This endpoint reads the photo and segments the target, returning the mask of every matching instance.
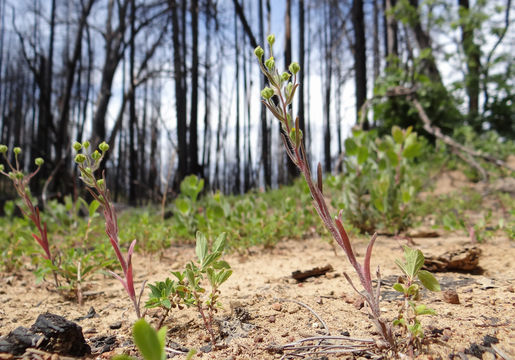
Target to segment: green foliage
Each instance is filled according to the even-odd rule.
[[[174,280],[168,278],[149,285],[151,292],[145,306],[151,308],[159,307],[164,309],[167,313],[173,308],[181,309],[185,307],[195,306],[202,318],[206,330],[211,338],[212,343],[215,344],[215,337],[213,329],[214,314],[221,305],[219,298],[221,292],[219,287],[233,274],[229,264],[221,258],[226,246],[226,236],[224,232],[217,237],[210,248],[206,236],[197,231],[195,252],[197,257],[197,261],[190,261],[182,272],[177,271],[172,273]],[[209,292],[206,286],[206,279],[209,286]]]
[[[394,125],[390,134],[381,138],[376,137],[376,132],[367,132],[360,130],[353,130],[353,136],[346,139],[345,143],[346,157],[344,161],[344,168],[345,176],[342,181],[341,187],[343,195],[342,200],[337,206],[343,208],[345,220],[361,231],[371,233],[377,229],[381,229],[397,233],[409,227],[413,222],[412,211],[416,196],[422,187],[421,177],[423,173],[416,166],[415,160],[421,153],[424,143],[410,128],[403,130]]]
[[[424,255],[420,250],[412,249],[407,246],[403,246],[405,261],[398,260],[394,261],[404,274],[402,281],[398,282],[393,285],[393,289],[403,294],[404,298],[404,306],[400,310],[397,318],[393,321],[393,325],[401,327],[408,335],[408,343],[411,345],[419,346],[424,334],[423,328],[418,317],[424,315],[436,315],[436,312],[422,304],[418,305],[416,302],[420,297],[420,287],[416,281],[418,279],[422,286],[433,292],[440,291],[440,286],[437,280],[430,272],[421,269],[424,264]]]
[[[135,344],[143,357],[144,360],[163,360],[167,358],[165,348],[167,328],[163,327],[157,331],[150,326],[144,319],[140,319],[133,325],[133,339]],[[135,358],[125,355],[114,356],[112,360],[136,360]]]

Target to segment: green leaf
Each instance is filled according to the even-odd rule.
[[[212,250],[214,252],[218,252],[222,253],[225,248],[226,244],[226,233],[223,233],[218,236],[213,245]]]
[[[393,126],[392,129],[392,136],[394,140],[397,144],[402,144],[402,143],[404,140],[404,135],[402,130],[397,126]]]
[[[418,278],[424,287],[431,291],[436,292],[441,290],[440,285],[436,278],[429,272],[425,270],[420,270],[418,273]]]
[[[100,204],[97,200],[93,200],[89,205],[88,210],[89,214],[89,218],[92,218],[95,214],[97,210],[100,205]]]
[[[347,155],[352,156],[356,155],[357,153],[358,147],[355,141],[351,138],[347,138],[345,141],[345,147]]]
[[[191,207],[188,200],[183,198],[177,198],[175,202],[175,205],[178,210],[183,214],[188,214],[190,211]]]
[[[398,163],[398,157],[394,150],[392,149],[388,149],[386,152],[386,154],[390,162],[393,167],[396,167]]]
[[[404,294],[405,292],[405,288],[402,284],[398,283],[396,283],[392,286],[393,288],[393,289],[399,292]]]
[[[157,332],[143,319],[140,319],[134,324],[133,329],[133,333],[134,341],[139,350],[143,356],[145,360],[164,360],[164,355],[163,346],[161,346],[161,342]]]
[[[230,269],[230,266],[227,261],[223,260],[219,260],[221,261],[218,261],[213,264],[213,268],[217,270],[224,269]]]
[[[404,149],[402,154],[404,158],[408,159],[413,158],[419,155],[421,151],[422,147],[423,146],[419,143],[413,143],[404,148]]]
[[[164,326],[157,331],[157,335],[161,349],[164,349],[166,342],[167,327],[165,326]],[[165,354],[163,350],[162,351],[162,356],[163,360],[165,358]]]
[[[364,163],[365,163],[369,156],[368,147],[364,146],[360,146],[358,150],[358,154],[357,159],[358,164],[361,165]]]
[[[203,261],[205,257],[208,252],[208,245],[207,240],[204,234],[199,231],[196,234],[196,254],[200,262],[204,262]]]
[[[411,194],[409,190],[404,190],[402,193],[402,199],[403,203],[407,204],[408,203],[410,202],[411,198]]]
[[[436,315],[436,311],[432,309],[425,307],[427,306],[422,304],[420,305],[415,306],[414,310],[416,315]]]
[[[424,256],[421,251],[416,249],[412,249],[405,245],[403,246],[405,254],[406,264],[407,275],[414,279],[420,269],[424,263]]]
[[[225,282],[232,274],[232,270],[225,270],[221,272],[217,275],[217,282],[219,285]]]
[[[409,275],[405,264],[400,261],[399,259],[395,259],[395,262],[397,266],[402,270],[405,275]]]
[[[384,207],[383,202],[381,198],[378,198],[374,199],[374,205],[376,208],[376,209],[382,213],[384,212]]]

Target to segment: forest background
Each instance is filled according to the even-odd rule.
[[[424,124],[409,98],[415,94],[432,124],[459,142],[472,133],[479,135],[486,130],[497,131],[502,141],[515,139],[513,56],[515,49],[511,0],[280,0],[26,0],[22,1],[0,0],[0,143],[24,148],[21,167],[32,169],[32,158],[41,157],[47,161],[32,185],[36,194],[44,193],[46,198],[60,198],[77,190],[78,184],[71,146],[74,141],[108,142],[112,150],[105,164],[114,201],[136,205],[160,200],[166,191],[177,191],[182,178],[192,173],[206,180],[206,188],[239,194],[256,187],[271,188],[290,183],[298,173],[281,150],[280,128],[259,103],[259,92],[265,85],[252,50],[272,32],[276,34],[276,51],[285,68],[294,60],[301,65],[298,94],[294,109],[306,134],[305,143],[313,163],[321,161],[326,172],[341,172],[346,140],[352,126],[376,130],[379,135],[389,133],[393,125],[412,127],[434,144],[434,136],[424,131]],[[1,202],[15,197],[7,177],[0,180]],[[399,94],[395,89],[409,89],[409,94]]]

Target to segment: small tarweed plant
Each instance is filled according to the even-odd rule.
[[[404,295],[404,305],[400,310],[397,318],[393,322],[393,326],[399,326],[408,337],[408,345],[418,347],[420,346],[420,342],[424,335],[423,328],[418,317],[425,315],[434,315],[437,313],[432,309],[428,308],[426,305],[417,303],[420,299],[420,284],[427,289],[435,292],[440,291],[440,286],[436,278],[430,272],[421,269],[424,263],[424,256],[421,251],[404,246],[404,262],[398,259],[395,262],[404,274],[392,288]]]
[[[158,307],[165,309],[165,317],[172,308],[195,307],[201,316],[205,328],[213,345],[217,344],[213,327],[215,313],[221,305],[219,298],[221,294],[220,287],[231,276],[232,272],[229,264],[221,258],[226,246],[226,237],[224,233],[218,236],[209,250],[208,241],[204,234],[197,232],[195,249],[197,260],[188,263],[182,272],[177,271],[172,273],[174,280],[168,279],[148,285],[151,291],[149,298],[145,305],[148,309]]]
[[[323,194],[322,174],[321,165],[318,165],[316,186],[312,178],[303,142],[303,134],[299,127],[299,118],[293,120],[292,107],[295,92],[299,85],[297,81],[297,74],[300,70],[299,64],[295,62],[289,65],[288,72],[279,73],[276,67],[273,52],[273,45],[276,39],[272,34],[267,37],[269,52],[269,57],[263,61],[265,50],[259,46],[255,49],[254,53],[258,59],[261,70],[270,84],[261,91],[262,102],[279,121],[283,130],[282,137],[284,147],[290,159],[298,168],[303,175],[309,188],[315,209],[329,232],[345,252],[349,261],[356,272],[364,291],[360,292],[354,286],[349,276],[345,274],[348,281],[353,287],[364,299],[368,306],[369,313],[380,334],[390,347],[395,348],[395,341],[389,324],[382,318],[379,304],[380,294],[380,280],[378,286],[374,289],[371,278],[370,263],[373,245],[377,234],[373,235],[366,251],[364,262],[360,264],[357,260],[348,236],[343,225],[341,210],[336,217],[332,216]]]
[[[110,199],[109,192],[106,185],[104,172],[98,180],[94,174],[99,168],[104,157],[109,148],[109,144],[102,142],[95,151],[90,152],[90,143],[87,141],[83,143],[74,142],[73,147],[78,154],[74,157],[80,171],[80,178],[87,187],[87,189],[94,198],[102,207],[105,220],[105,231],[115,252],[123,272],[123,277],[111,271],[109,273],[121,282],[133,304],[137,317],[141,319],[140,306],[140,300],[145,284],[137,297],[134,287],[132,263],[132,257],[136,243],[136,239],[132,241],[127,252],[127,257],[123,256],[118,235],[119,231],[116,211]]]

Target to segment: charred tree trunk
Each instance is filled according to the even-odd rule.
[[[202,176],[202,170],[199,164],[198,152],[198,84],[199,70],[198,37],[199,29],[198,25],[199,7],[198,0],[192,0],[190,9],[191,13],[192,54],[191,79],[191,103],[190,107],[191,113],[190,117],[189,138],[189,152],[190,156],[189,167],[189,173],[194,174],[198,176]]]
[[[366,48],[364,22],[363,0],[354,0],[352,8],[352,19],[354,31],[354,62],[355,80],[356,102],[356,114],[358,120],[359,118],[359,113],[361,108],[366,101],[367,93],[366,59]],[[366,116],[361,128],[365,130],[369,130],[369,124]]]

